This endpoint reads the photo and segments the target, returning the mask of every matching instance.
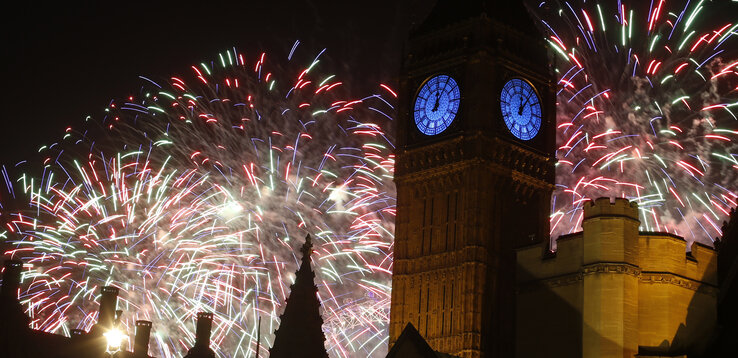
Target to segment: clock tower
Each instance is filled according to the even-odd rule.
[[[464,1],[439,0],[429,17],[411,34],[402,63],[399,91],[398,146],[395,176],[397,191],[397,209],[390,330],[390,347],[394,344],[407,324],[412,324],[434,350],[463,357],[509,357],[514,355],[515,269],[514,248],[548,240],[550,196],[554,186],[555,86],[543,37],[537,30],[521,1],[468,0]]]

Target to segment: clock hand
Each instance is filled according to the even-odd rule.
[[[530,92],[529,94],[523,103],[519,106],[518,115],[522,115],[523,109],[527,104],[530,98],[533,93],[534,92]]]
[[[440,92],[437,92],[436,95],[436,97],[433,109],[432,108],[432,112],[434,112],[438,110],[439,104]]]

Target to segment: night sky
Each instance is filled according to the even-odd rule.
[[[6,11],[2,22],[3,62],[2,129],[0,133],[0,163],[11,166],[21,160],[30,159],[40,146],[58,141],[67,126],[78,128],[87,115],[100,118],[103,108],[113,99],[135,93],[142,82],[138,76],[160,79],[187,72],[191,64],[214,59],[219,51],[235,47],[251,60],[263,52],[275,55],[288,52],[295,40],[301,40],[302,49],[317,53],[325,47],[332,63],[342,64],[332,69],[362,94],[377,87],[378,83],[396,84],[402,46],[413,23],[421,21],[435,2],[418,0],[402,1],[384,0],[367,2],[327,1],[244,1],[228,2],[212,1],[190,2],[151,1],[103,2],[57,2],[41,5],[35,2],[18,2],[12,11]]]

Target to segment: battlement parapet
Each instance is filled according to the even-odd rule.
[[[610,217],[623,217],[638,221],[639,221],[638,204],[623,198],[615,198],[612,200],[606,197],[601,197],[589,202],[584,205],[584,221],[592,218],[605,216]]]

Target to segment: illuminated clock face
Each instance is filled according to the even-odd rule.
[[[454,79],[447,75],[437,75],[427,80],[420,89],[415,100],[414,109],[414,117],[415,123],[420,132],[430,136],[439,134],[448,128],[455,118],[459,108],[460,102],[460,90],[458,85]]]
[[[507,127],[514,136],[522,140],[531,140],[537,135],[540,129],[542,117],[540,100],[531,84],[521,79],[510,79],[504,86],[500,95],[501,110],[504,121]]]

